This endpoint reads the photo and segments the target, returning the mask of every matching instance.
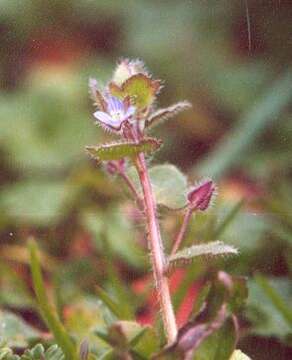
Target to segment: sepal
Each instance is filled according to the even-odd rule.
[[[105,112],[107,108],[105,99],[104,98],[101,92],[98,88],[98,83],[96,79],[92,78],[90,78],[89,81],[89,90],[90,96],[93,101],[95,106],[97,106],[99,110]]]

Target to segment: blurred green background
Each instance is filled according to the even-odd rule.
[[[154,76],[166,82],[159,99],[161,107],[186,98],[193,103],[193,109],[158,128],[157,135],[165,141],[162,151],[152,159],[153,164],[164,161],[174,164],[188,173],[193,180],[210,175],[219,183],[219,199],[212,212],[192,223],[188,241],[210,239],[209,229],[220,225],[233,210],[232,218],[220,233],[221,239],[240,248],[239,258],[222,260],[216,265],[203,261],[193,265],[182,282],[175,299],[178,305],[190,285],[200,283],[211,267],[223,267],[232,273],[249,276],[250,295],[247,309],[241,320],[242,331],[240,347],[254,359],[291,359],[292,295],[291,277],[292,265],[292,145],[292,65],[292,1],[236,0],[173,1],[55,0],[0,0],[0,252],[1,256],[0,303],[4,310],[12,310],[33,323],[40,324],[34,317],[28,280],[26,245],[29,235],[37,238],[48,257],[44,264],[50,282],[56,289],[60,312],[71,309],[65,317],[77,334],[88,331],[73,322],[77,304],[87,322],[94,305],[93,285],[98,283],[114,293],[122,295],[113,284],[117,276],[126,290],[149,272],[142,221],[137,219],[130,201],[118,182],[108,180],[107,176],[88,159],[84,150],[85,145],[98,143],[108,138],[93,123],[93,108],[88,96],[88,79],[91,75],[104,82],[109,79],[117,60],[122,57],[143,59]],[[177,229],[181,218],[171,215],[164,221],[166,248],[170,242],[169,234]],[[130,301],[136,315],[145,312],[146,294],[138,294]],[[261,274],[265,282],[259,280],[255,273]],[[245,204],[237,207],[242,198]]]

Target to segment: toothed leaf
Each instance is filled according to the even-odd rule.
[[[106,144],[99,146],[87,146],[86,149],[90,155],[94,158],[99,161],[103,161],[116,160],[137,155],[137,154],[142,152],[147,153],[151,153],[159,149],[162,144],[161,140],[153,138],[145,138],[138,143],[130,142],[121,142]]]
[[[152,113],[149,117],[146,122],[146,127],[150,127],[151,128],[162,123],[163,122],[175,116],[179,113],[192,107],[191,103],[187,101],[182,101],[166,108],[160,109]]]
[[[129,95],[133,102],[133,105],[137,107],[140,110],[144,110],[150,106],[153,102],[157,93],[161,89],[161,84],[159,80],[154,80],[145,74],[139,73],[128,78],[120,87],[113,82],[109,84],[109,87],[111,94],[120,98],[124,98]]]
[[[237,249],[220,241],[216,241],[208,243],[196,245],[186,248],[169,257],[169,262],[170,266],[174,266],[183,264],[191,262],[195,257],[202,256],[214,256],[223,255],[238,254]]]

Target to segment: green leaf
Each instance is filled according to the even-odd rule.
[[[1,278],[0,291],[0,304],[6,306],[4,305],[14,308],[27,308],[33,306],[33,300],[30,292],[28,287],[26,283],[13,268],[9,266],[4,263],[0,264],[0,274]],[[3,256],[3,252],[1,255]]]
[[[185,206],[187,202],[186,198],[187,188],[187,181],[185,176],[173,165],[165,164],[154,166],[149,169],[149,174],[153,190],[155,197],[157,203],[166,207],[170,209],[179,209]],[[136,186],[139,190],[140,194],[142,194],[140,183],[136,172],[134,169],[130,169],[129,175],[132,179]]]
[[[147,118],[145,126],[151,128],[162,123],[163,122],[175,116],[179,113],[190,108],[191,108],[192,104],[187,101],[182,101],[166,108],[160,109],[154,112]]]
[[[69,208],[75,197],[77,188],[59,181],[47,181],[27,180],[22,182],[16,183],[7,187],[1,192],[0,199],[0,206],[5,214],[18,223],[23,224],[27,224],[43,226],[48,226],[54,224],[67,214]]]
[[[169,257],[169,265],[171,266],[175,265],[175,266],[191,262],[195,257],[202,256],[210,256],[227,255],[234,254],[234,255],[238,254],[238,250],[232,246],[225,244],[219,240],[214,242],[196,245],[186,248]]]
[[[127,157],[132,157],[142,152],[145,153],[151,153],[159,149],[162,144],[162,141],[154,138],[145,138],[138,143],[132,142],[121,142],[105,144],[100,146],[87,146],[86,149],[89,154],[95,159],[99,161],[103,161],[116,160],[121,159]]]
[[[61,349],[56,344],[52,345],[46,350],[45,350],[43,345],[39,343],[38,343],[31,349],[26,349],[22,355],[20,356],[13,354],[13,351],[7,346],[1,346],[0,344],[0,360],[41,360],[39,359],[46,360],[64,360],[64,355]]]
[[[27,349],[21,357],[21,360],[37,360],[41,359],[46,360],[63,360],[66,358],[65,357],[61,349],[56,344],[51,346],[45,351],[45,350],[42,344],[37,344],[31,349]]]
[[[101,331],[99,330],[95,332],[99,337],[112,346],[114,351],[107,353],[105,358],[112,358],[115,350],[125,351],[129,351],[135,354],[134,358],[141,359],[149,359],[151,354],[152,354],[158,350],[158,340],[156,334],[153,329],[149,326],[142,326],[136,322],[130,321],[117,321],[109,328],[107,332]]]
[[[62,349],[65,355],[67,360],[77,360],[77,350],[70,337],[66,332],[65,329],[57,316],[55,311],[48,302],[48,298],[46,292],[41,270],[39,258],[37,253],[38,251],[37,245],[32,239],[29,243],[30,259],[30,264],[34,289],[36,296],[40,312],[49,329],[50,329],[54,336],[58,344]]]
[[[99,252],[104,253],[105,249],[104,248],[106,242],[106,245],[112,253],[114,258],[118,257],[135,268],[142,269],[146,266],[145,252],[137,242],[137,238],[133,231],[132,224],[128,218],[123,213],[123,209],[114,207],[113,206],[107,211],[103,210],[98,212],[90,211],[86,211],[82,216],[82,222],[85,228],[92,234],[93,244]],[[122,239],[122,241],[117,241],[117,239]]]
[[[152,104],[155,99],[156,94],[157,94],[161,87],[161,84],[159,80],[154,80],[150,77],[144,74],[140,73],[129,77],[120,87],[113,83],[109,83],[110,92],[117,97],[124,98],[128,96],[132,99],[133,103],[139,110],[143,110],[147,108]]]
[[[6,342],[7,346],[14,347],[23,347],[27,346],[30,341],[41,336],[41,334],[38,330],[33,328],[24,322],[21,318],[10,312],[6,311],[0,311],[0,340]]]
[[[195,354],[195,360],[229,360],[235,348],[237,340],[237,333],[235,324],[233,319],[230,316],[225,322],[221,328],[209,336],[199,347]]]
[[[70,306],[66,305],[69,310],[64,320],[64,324],[66,328],[70,331],[70,335],[73,336],[77,343],[79,343],[80,339],[84,339],[79,348],[79,352],[85,348],[86,348],[86,343],[90,343],[90,350],[95,351],[101,352],[101,349],[108,349],[108,346],[104,345],[104,341],[100,341],[96,336],[95,332],[96,328],[104,327],[106,323],[104,319],[105,315],[104,307],[100,302],[97,297],[87,297],[80,299],[73,303],[71,301]]]
[[[251,144],[261,133],[264,129],[274,122],[278,120],[279,114],[292,98],[292,72],[290,68],[274,85],[263,97],[260,101],[256,102],[252,108],[239,119],[238,124],[231,132],[227,134],[213,151],[194,171],[196,175],[199,173],[205,176],[217,177],[221,176],[233,166],[239,164],[243,154],[247,151]]]

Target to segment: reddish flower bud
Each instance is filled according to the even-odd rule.
[[[190,206],[192,210],[199,210],[203,211],[207,209],[211,203],[212,199],[216,192],[216,187],[215,183],[211,180],[205,180],[198,185],[191,189],[187,195],[188,200],[189,202],[189,206]]]

